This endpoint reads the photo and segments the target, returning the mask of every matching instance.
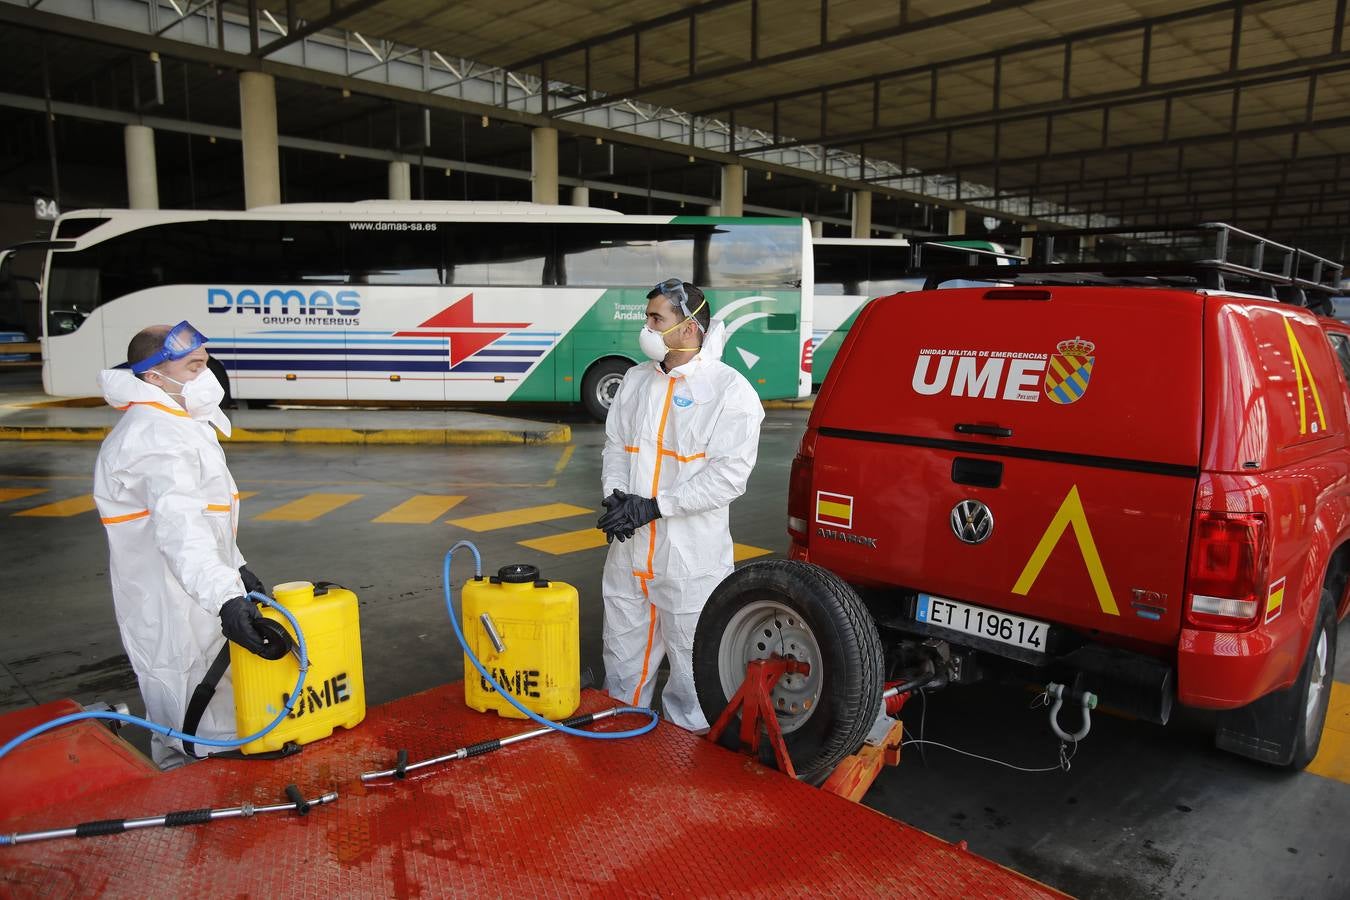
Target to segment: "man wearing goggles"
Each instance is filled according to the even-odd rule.
[[[231,425],[219,406],[224,390],[207,366],[206,337],[185,321],[175,326],[151,326],[130,339],[127,367],[102,371],[99,378],[107,402],[125,413],[99,449],[93,494],[109,539],[111,577],[116,616],[127,654],[137,675],[148,718],[160,724],[182,728],[191,695],[229,638],[255,654],[263,650],[264,638],[253,625],[262,617],[245,593],[265,588],[247,567],[234,539],[238,523],[238,492],[215,431],[230,435]],[[209,738],[235,737],[232,685],[226,672],[194,732]],[[168,769],[187,760],[178,742],[156,734],[151,741],[155,762]]]
[[[696,697],[692,671],[693,637],[700,612],[714,588],[733,570],[733,549],[728,520],[729,504],[743,493],[756,460],[763,405],[745,377],[721,361],[726,329],[720,320],[713,324],[704,291],[679,279],[667,279],[648,292],[647,317],[638,342],[649,361],[627,371],[607,416],[602,472],[604,513],[597,524],[610,541],[602,582],[604,609],[603,647],[606,691],[624,704],[650,705],[661,658],[669,657],[670,675],[661,697],[666,719],[691,731],[707,731],[708,723]]]

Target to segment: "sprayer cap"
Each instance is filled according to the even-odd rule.
[[[528,584],[540,580],[539,570],[536,566],[525,564],[512,564],[500,568],[497,576],[500,583],[513,584]]]

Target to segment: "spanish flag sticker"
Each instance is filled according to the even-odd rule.
[[[852,525],[853,497],[848,495],[842,495],[818,490],[816,506],[816,523],[851,529]]]
[[[1270,585],[1266,613],[1264,621],[1268,623],[1278,617],[1282,611],[1283,596],[1286,584],[1286,579],[1282,578]]]

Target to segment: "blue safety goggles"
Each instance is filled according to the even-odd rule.
[[[203,346],[209,340],[186,320],[177,324],[166,334],[161,349],[145,359],[131,365],[131,369],[136,375],[143,374],[161,363],[181,359]]]
[[[706,297],[697,309],[691,311],[689,307],[689,298],[682,281],[677,278],[671,278],[657,284],[652,292],[658,292],[678,306],[685,317],[693,321],[701,331],[703,327],[693,315],[707,305]]]

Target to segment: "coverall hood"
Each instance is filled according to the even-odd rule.
[[[114,408],[125,411],[133,405],[141,403],[166,407],[170,410],[182,410],[181,406],[161,388],[140,379],[128,369],[108,369],[100,372],[98,379],[105,401]],[[228,438],[232,432],[232,424],[223,411],[216,407],[201,420],[208,421]]]

